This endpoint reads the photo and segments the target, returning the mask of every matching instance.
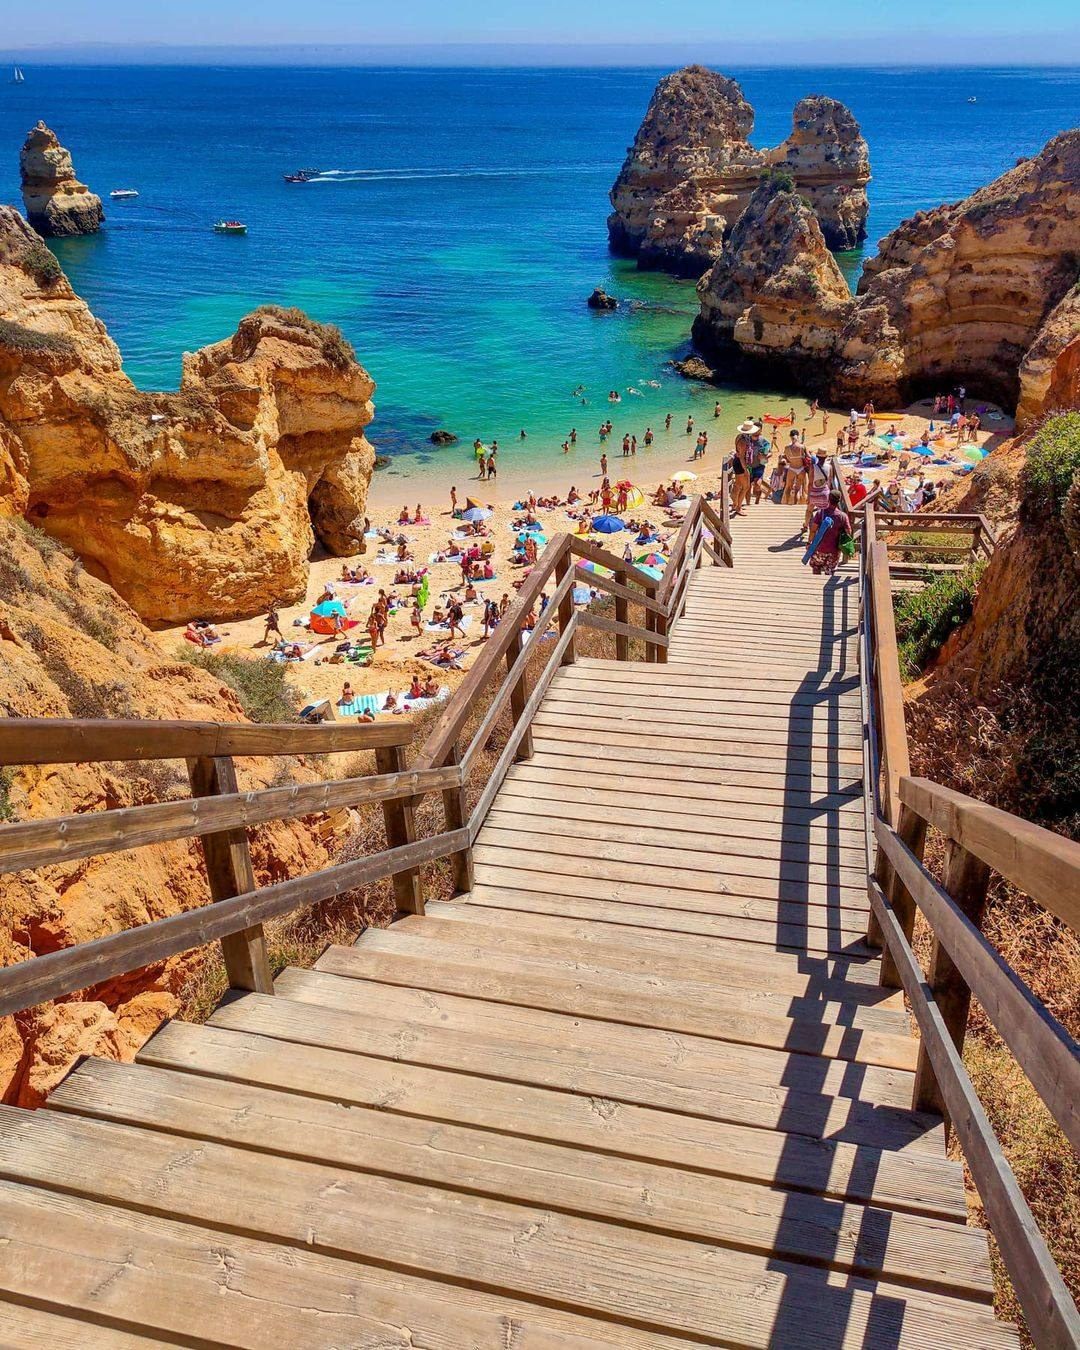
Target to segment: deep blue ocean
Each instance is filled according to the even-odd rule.
[[[33,67],[22,85],[0,84],[0,200],[18,204],[18,151],[29,127],[44,117],[72,152],[77,173],[106,201],[107,225],[98,236],[54,244],[72,281],[120,345],[129,375],[143,387],[176,388],[182,352],[222,338],[258,302],[294,304],[342,327],[378,383],[372,438],[385,453],[427,456],[426,437],[436,426],[509,444],[523,425],[531,437],[511,454],[551,454],[571,424],[591,425],[607,413],[606,390],[640,388],[637,419],[659,421],[665,408],[713,398],[674,377],[665,362],[684,351],[695,304],[693,285],[642,272],[609,256],[606,241],[607,194],[662,70],[139,68]],[[1080,121],[1080,70],[760,69],[732,70],[757,112],[754,141],[773,144],[789,133],[793,103],[807,93],[826,93],[847,103],[860,122],[872,156],[870,243],[916,209],[960,197]],[[583,300],[595,284],[641,304],[609,317],[587,312]],[[238,217],[250,226],[243,238],[216,236],[210,227],[221,216]],[[308,165],[327,171],[317,183],[287,186],[282,173]],[[124,186],[138,189],[138,201],[112,204],[106,194]],[[594,407],[582,408],[571,393],[581,383]],[[845,255],[844,268],[857,275],[859,256]]]

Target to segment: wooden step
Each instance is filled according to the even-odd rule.
[[[212,1016],[211,1025],[263,1033],[272,1023],[276,1037],[533,1085],[571,1091],[743,1125],[862,1143],[879,1148],[944,1150],[940,1120],[908,1111],[914,1077],[909,1072],[735,1044],[511,1006],[306,971],[288,970],[279,975],[274,986],[281,996],[257,1008],[249,995],[221,1006]]]
[[[130,1341],[107,1339],[110,1323],[133,1336],[141,1332],[154,1344],[261,1347],[277,1345],[297,1350],[325,1350],[328,1345],[384,1347],[465,1346],[503,1350],[511,1333],[515,1348],[585,1350],[594,1345],[646,1350],[654,1346],[683,1350],[693,1343],[549,1308],[520,1299],[365,1263],[346,1253],[331,1257],[296,1243],[283,1244],[276,1234],[264,1240],[220,1228],[231,1193],[223,1188],[219,1205],[187,1205],[207,1215],[200,1224],[164,1216],[154,1185],[113,1186],[130,1198],[111,1204],[46,1188],[68,1174],[83,1188],[93,1187],[96,1165],[126,1171],[123,1151],[106,1149],[98,1160],[84,1148],[48,1154],[55,1171],[40,1185],[0,1183],[0,1287],[14,1299],[49,1300],[75,1317],[81,1315],[86,1338],[73,1344],[126,1347]],[[64,1116],[41,1112],[43,1126],[64,1125]],[[181,1175],[187,1155],[173,1152]],[[278,1187],[271,1183],[264,1193],[272,1198]]]
[[[389,931],[371,929],[358,947],[329,946],[314,967],[321,972],[458,995],[492,1003],[544,1009],[573,1016],[707,1037],[720,1041],[915,1071],[917,1047],[907,1031],[864,1026],[888,1015],[860,1009],[841,1022],[842,1009],[833,1005],[798,1008],[804,1016],[786,1016],[774,1011],[767,998],[733,992],[726,998],[711,990],[711,1003],[703,1004],[705,990],[688,982],[646,981],[629,976],[609,974],[601,983],[594,972],[559,968],[557,963],[504,956],[496,969],[470,950],[436,947]]]
[[[797,1190],[774,1188],[654,1162],[612,1157],[590,1149],[358,1108],[343,1112],[338,1103],[210,1077],[89,1060],[52,1096],[48,1107],[74,1115],[135,1126],[290,1159],[320,1163],[354,1172],[596,1219],[616,1225],[784,1257],[792,1260],[953,1291],[986,1302],[992,1294],[988,1252],[980,1234],[957,1223],[829,1200]]]
[[[600,939],[587,943],[558,929],[496,929],[482,922],[457,922],[435,916],[430,920],[404,917],[387,929],[368,928],[353,945],[362,949],[425,955],[455,963],[505,964],[510,975],[568,975],[592,981],[630,997],[638,990],[643,1004],[651,990],[662,990],[664,998],[703,999],[717,1012],[752,1007],[760,1015],[829,1024],[838,1022],[864,1030],[907,1034],[910,1030],[902,999],[868,985],[853,985],[841,979],[827,982],[801,976],[787,966],[774,972],[780,987],[769,983],[769,971],[757,963],[740,975],[734,968],[706,960],[695,964],[683,953],[666,955],[662,941],[654,941],[651,954],[619,946],[608,928],[599,928]]]
[[[258,1006],[251,1020],[265,1035],[177,1022],[164,1025],[138,1054],[139,1063],[295,1093],[397,1116],[449,1122],[510,1135],[571,1145],[618,1157],[672,1164],[711,1176],[731,1177],[767,1187],[798,1188],[806,1192],[964,1223],[967,1213],[961,1165],[926,1150],[888,1151],[744,1126],[589,1095],[501,1081],[475,1073],[449,1071],[276,1039],[274,1032],[281,1019],[260,1020]]]
[[[756,718],[739,716],[721,720],[711,716],[696,716],[683,712],[658,708],[654,711],[640,710],[636,716],[616,703],[606,707],[590,699],[556,699],[544,701],[533,722],[534,727],[560,726],[649,735],[667,744],[670,737],[677,741],[700,742],[730,751],[737,745],[747,747],[748,753],[767,746],[785,747],[784,758],[794,758],[798,750],[804,752],[804,757],[828,760],[832,751],[848,752],[837,756],[837,762],[861,763],[861,732],[828,725],[823,719],[819,725],[794,722],[782,713],[770,713]]]
[[[795,959],[815,959],[831,955],[853,960],[870,960],[877,955],[864,944],[869,907],[849,910],[838,904],[830,906],[737,897],[719,897],[704,893],[666,888],[582,881],[478,863],[472,900],[504,910],[560,915],[636,926],[644,929],[699,934],[731,944],[734,950],[750,958],[760,953],[780,952]]]
[[[643,971],[661,971],[698,980],[715,980],[748,988],[762,987],[776,993],[850,1000],[871,1006],[904,1009],[902,991],[887,989],[879,983],[875,963],[815,959],[776,952],[752,954],[730,949],[726,943],[685,933],[648,932],[624,925],[534,913],[518,913],[510,923],[505,912],[469,895],[452,901],[428,903],[426,921],[410,915],[400,920],[394,928],[427,931],[439,940],[453,928],[464,931],[469,942],[492,944],[492,951],[505,947],[579,953],[591,960]]]
[[[660,850],[673,848],[694,857],[703,852],[714,857],[747,856],[801,865],[808,863],[826,864],[844,870],[846,882],[860,887],[866,875],[864,838],[856,832],[842,838],[820,834],[797,836],[795,831],[783,825],[759,828],[756,821],[741,822],[739,829],[731,829],[726,819],[719,823],[701,816],[698,829],[688,829],[631,812],[612,813],[601,807],[590,811],[585,804],[519,797],[500,793],[483,829],[518,830],[523,836],[539,834],[551,839],[560,834],[580,841],[580,852],[592,853],[593,842],[626,842],[657,849],[657,863],[662,865],[665,856]]]
[[[261,1154],[208,1141],[197,1144],[171,1135],[51,1112],[34,1121],[15,1111],[0,1137],[0,1164],[5,1174],[45,1186],[61,1175],[66,1191],[123,1205],[169,1212],[201,1225],[225,1222],[233,1229],[264,1234],[291,1249],[364,1261],[385,1259],[387,1252],[408,1271],[466,1283],[492,1293],[548,1302],[646,1330],[762,1347],[772,1344],[777,1317],[797,1315],[814,1326],[816,1345],[854,1332],[874,1344],[875,1308],[881,1299],[894,1300],[898,1318],[909,1333],[958,1343],[993,1335],[992,1312],[983,1304],[913,1288],[806,1267],[733,1249],[568,1215],[544,1206],[520,1205],[367,1174],[359,1177],[338,1166],[292,1159],[286,1170]]]

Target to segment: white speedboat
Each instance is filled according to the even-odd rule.
[[[140,193],[136,190],[129,187],[124,189],[115,189],[110,192],[110,198],[116,200],[136,199]]]

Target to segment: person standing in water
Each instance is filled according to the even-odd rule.
[[[672,415],[669,411],[665,418],[665,430],[670,431],[672,420]]]
[[[606,477],[608,472],[608,460],[605,452],[600,455],[600,470],[602,476]]]
[[[693,434],[694,428],[694,422],[693,417],[691,414],[688,418],[686,428],[686,433],[688,436]]]

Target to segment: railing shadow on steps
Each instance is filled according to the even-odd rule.
[[[894,621],[889,558],[872,505],[862,515],[860,556],[860,685],[864,727],[865,826],[868,858],[873,861],[867,881],[871,909],[867,942],[882,950],[881,981],[886,987],[903,988],[921,1035],[912,1108],[942,1114],[960,1146],[1037,1347],[1080,1346],[1080,1315],[1032,1215],[963,1063],[970,999],[975,998],[1073,1148],[1080,1149],[1080,1046],[980,931],[992,873],[996,873],[1073,930],[1080,931],[1080,844],[953,790],[911,773]],[[923,863],[929,829],[939,833],[947,849],[941,883]],[[912,945],[917,910],[930,930],[932,945],[928,969],[923,971]]]
[[[192,798],[0,825],[0,876],[168,841],[200,838],[212,903],[0,969],[0,1017],[69,995],[219,940],[230,989],[274,993],[263,926],[267,921],[390,877],[399,913],[424,914],[420,867],[450,858],[458,891],[472,889],[472,845],[511,763],[531,754],[531,722],[560,666],[573,662],[575,632],[586,626],[614,635],[617,660],[630,660],[631,641],[641,642],[647,662],[665,662],[669,628],[683,610],[691,576],[707,557],[719,565],[732,566],[725,477],[719,512],[701,497],[693,499],[683,519],[660,581],[585,539],[561,535],[546,548],[466,678],[454,693],[411,766],[405,753],[413,731],[408,725],[251,725],[124,720],[0,719],[0,766],[186,759]],[[373,803],[382,804],[387,847],[377,853],[257,888],[246,831],[252,826]],[[375,751],[374,775],[239,792],[234,760],[244,756]],[[509,737],[471,813],[466,809],[467,776],[496,726],[508,711],[513,722]],[[416,807],[424,795],[442,794],[445,829],[429,838],[417,838]],[[614,599],[614,620],[576,608],[572,591],[581,583]],[[502,667],[503,678],[464,749],[460,737]],[[558,637],[538,666],[539,643],[554,626]],[[534,614],[553,575],[557,583],[537,619]],[[644,610],[641,626],[628,622],[632,604]],[[580,568],[583,561],[609,570],[612,576]]]

